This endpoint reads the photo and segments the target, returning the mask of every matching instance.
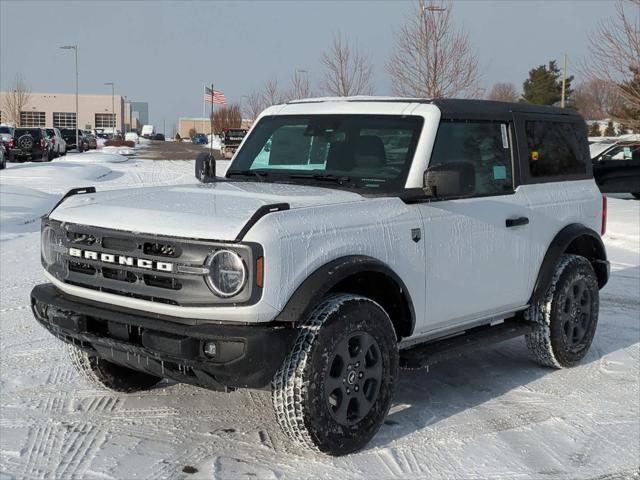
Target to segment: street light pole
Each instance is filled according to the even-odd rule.
[[[116,136],[116,119],[114,105],[114,82],[107,82],[103,85],[111,86],[112,92],[112,107],[113,129],[112,133],[114,140]]]
[[[76,149],[79,150],[79,135],[78,131],[79,125],[79,103],[78,99],[79,95],[78,88],[79,83],[78,66],[78,44],[72,45],[61,46],[60,49],[70,50],[74,50],[75,56],[75,78],[76,82],[75,87],[75,93],[76,115]]]

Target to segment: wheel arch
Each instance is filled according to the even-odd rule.
[[[338,258],[324,265],[313,272],[295,291],[281,312],[275,319],[278,321],[295,323],[308,316],[313,308],[329,293],[349,293],[362,295],[375,301],[383,307],[391,319],[398,339],[410,336],[413,332],[415,324],[415,311],[409,292],[401,278],[387,265],[372,257],[357,255],[352,255]]]
[[[544,294],[549,286],[552,279],[555,266],[563,254],[573,254],[580,255],[588,259],[592,265],[596,274],[599,288],[603,288],[607,283],[609,275],[609,265],[607,260],[605,247],[599,234],[593,230],[581,224],[571,224],[562,229],[554,238],[547,250],[539,270],[533,292],[530,300],[530,304],[537,302]]]

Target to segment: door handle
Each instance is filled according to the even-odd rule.
[[[519,217],[515,218],[512,218],[506,219],[506,227],[509,228],[513,227],[526,225],[529,224],[529,219],[526,217]]]

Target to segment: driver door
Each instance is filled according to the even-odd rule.
[[[431,201],[419,205],[425,230],[426,306],[424,332],[431,332],[446,329],[513,310],[526,304],[530,294],[530,230],[528,224],[528,203],[523,191],[514,188],[514,168],[511,126],[506,122],[466,121],[462,122],[441,120],[429,165],[430,169],[446,171],[447,165],[460,170],[465,178],[459,190],[452,189],[451,177],[445,176],[448,190]]]

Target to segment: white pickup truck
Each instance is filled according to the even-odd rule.
[[[584,120],[571,110],[521,104],[463,100],[437,100],[357,97],[294,102],[269,108],[261,115],[238,150],[224,178],[207,177],[207,183],[101,192],[92,187],[73,190],[42,221],[42,262],[48,282],[32,289],[34,318],[67,344],[77,371],[98,386],[121,392],[149,389],[165,377],[215,390],[271,388],[274,408],[281,428],[297,445],[336,456],[360,449],[375,435],[390,407],[400,367],[420,368],[475,347],[523,335],[535,362],[552,368],[569,367],[582,360],[591,345],[597,325],[599,289],[608,281],[609,267],[601,236],[605,229],[606,204],[593,179]]]

